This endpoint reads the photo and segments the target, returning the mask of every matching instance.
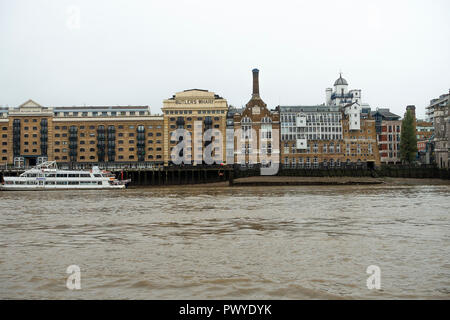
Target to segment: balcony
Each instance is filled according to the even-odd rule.
[[[334,93],[331,95],[331,99],[337,99],[335,98],[346,99],[351,99],[353,98],[353,94],[349,93],[345,94],[340,94]]]

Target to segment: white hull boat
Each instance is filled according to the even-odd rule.
[[[98,167],[94,166],[92,170],[88,171],[76,170],[59,170],[55,161],[49,161],[41,164],[31,169],[26,171],[19,176],[15,177],[3,177],[4,181],[0,187],[0,190],[31,191],[32,190],[68,190],[79,189],[83,190],[98,189],[121,189],[125,188],[131,180],[117,180],[114,175],[107,171],[101,171]]]

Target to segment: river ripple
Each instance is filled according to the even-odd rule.
[[[376,186],[255,187],[241,188],[215,187],[189,187],[149,188],[107,191],[0,192],[0,298],[79,299],[233,299],[404,298],[450,298],[450,186]],[[67,267],[74,264],[81,267],[81,290],[68,290],[65,285]],[[381,267],[381,290],[368,290],[366,269],[370,264]]]

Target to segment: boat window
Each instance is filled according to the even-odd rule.
[[[55,174],[46,174],[46,177],[54,177],[57,175]]]
[[[80,174],[81,177],[90,177],[90,174]]]
[[[102,175],[100,174],[94,174],[94,177],[102,177]]]
[[[71,185],[79,185],[79,181],[69,181],[68,184]]]
[[[102,185],[102,182],[100,181],[96,184],[101,185]]]
[[[75,174],[71,173],[72,174],[68,174],[68,177],[80,177],[80,175],[79,174]]]
[[[57,177],[65,177],[66,179],[67,175],[68,174],[57,174]]]
[[[56,184],[59,185],[67,185],[67,181],[57,181]]]

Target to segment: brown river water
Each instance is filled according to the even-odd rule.
[[[450,298],[450,185],[372,186],[214,187],[210,186],[130,189],[126,190],[27,192],[0,192],[0,299],[267,299],[359,299]],[[67,268],[71,265],[79,265],[81,272],[81,290],[66,289]],[[377,265],[381,271],[381,290],[368,290],[366,268],[371,265]]]

